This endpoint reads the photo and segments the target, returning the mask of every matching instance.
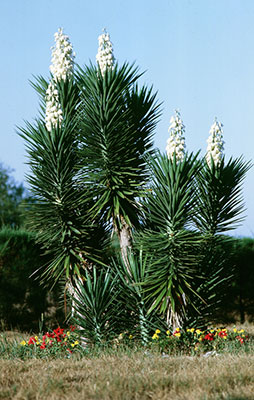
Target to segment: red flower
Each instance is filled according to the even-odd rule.
[[[46,348],[46,344],[44,342],[40,347],[40,349],[45,349]]]
[[[62,335],[64,333],[64,329],[63,329],[59,327],[53,331],[56,335]]]
[[[204,339],[209,341],[213,341],[214,339],[214,335],[211,333],[207,333],[209,334],[205,335]]]
[[[28,345],[33,344],[37,343],[36,342],[35,338],[34,337],[30,337],[29,342],[28,340]]]
[[[242,337],[238,336],[235,338],[239,340],[241,344],[244,343],[244,339]]]
[[[218,336],[222,338],[227,337],[227,332],[223,331],[220,331],[218,334]]]
[[[70,325],[70,328],[69,328],[72,332],[77,328],[74,326]]]

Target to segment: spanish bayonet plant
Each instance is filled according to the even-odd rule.
[[[144,345],[154,321],[160,321],[174,330],[186,325],[192,316],[203,314],[207,316],[220,285],[227,277],[224,272],[225,256],[218,265],[218,247],[225,232],[235,227],[242,217],[242,182],[250,165],[240,158],[226,162],[223,154],[222,125],[216,120],[211,129],[206,157],[200,160],[199,155],[185,151],[185,127],[178,110],[170,120],[169,135],[165,155],[153,149],[153,136],[161,109],[151,88],[137,83],[141,75],[136,67],[127,63],[120,66],[115,61],[109,34],[105,32],[99,36],[99,47],[95,65],[74,68],[74,53],[69,39],[61,28],[55,35],[55,46],[52,53],[51,77],[47,80],[39,76],[33,85],[40,95],[41,113],[33,124],[28,123],[21,133],[26,142],[31,172],[28,179],[36,201],[31,207],[31,226],[51,260],[41,275],[41,279],[63,280],[70,287],[76,283],[73,297],[77,323],[85,329],[90,342],[101,343],[120,329],[131,325],[129,319],[137,326]],[[128,299],[128,306],[121,312],[124,305],[123,299]]]

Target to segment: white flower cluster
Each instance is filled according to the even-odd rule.
[[[210,132],[209,130],[210,135],[207,141],[208,145],[207,147],[206,160],[209,166],[211,167],[211,158],[213,159],[215,166],[219,165],[223,156],[224,145],[224,141],[222,140],[223,136],[223,131],[222,127],[223,125],[215,119],[215,121],[211,127]]]
[[[57,124],[61,125],[62,119],[63,119],[61,107],[59,102],[59,98],[58,91],[55,87],[54,83],[50,81],[48,88],[46,92],[46,114],[45,118],[46,126],[47,130],[50,132],[52,128],[57,126]]]
[[[174,159],[174,154],[175,154],[177,162],[182,161],[184,157],[185,151],[185,139],[183,135],[185,131],[185,127],[182,121],[180,116],[180,112],[176,109],[175,114],[175,115],[171,117],[170,121],[170,125],[168,131],[170,135],[169,140],[168,138],[167,143],[166,150],[168,158],[172,160]]]
[[[75,54],[73,52],[73,48],[68,36],[63,34],[63,29],[59,27],[58,32],[54,33],[55,41],[55,47],[52,47],[52,57],[51,59],[52,63],[50,67],[51,72],[55,81],[66,80],[67,77],[71,75],[73,71],[74,61]]]
[[[68,36],[63,34],[63,29],[59,27],[58,32],[54,33],[55,41],[55,47],[52,47],[52,54],[50,70],[53,76],[52,80],[49,84],[48,88],[46,92],[46,113],[45,117],[46,127],[48,131],[51,131],[52,127],[56,127],[58,123],[60,127],[63,117],[63,113],[60,104],[58,91],[56,87],[56,82],[59,81],[64,80],[73,73],[74,57],[73,49]]]
[[[102,74],[103,76],[107,68],[112,68],[114,64],[114,60],[115,60],[113,53],[113,48],[112,43],[111,43],[109,34],[105,31],[103,34],[98,37],[99,44],[98,51],[98,52],[96,56],[96,60],[99,65]]]

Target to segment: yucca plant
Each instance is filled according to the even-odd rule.
[[[80,116],[80,132],[81,144],[80,149],[83,162],[82,179],[85,185],[90,184],[91,196],[96,200],[91,212],[92,219],[96,216],[105,217],[112,229],[118,236],[123,257],[127,258],[127,250],[131,245],[131,228],[139,226],[141,208],[138,199],[143,196],[148,175],[145,159],[145,155],[152,152],[152,138],[156,122],[159,115],[159,106],[155,102],[155,94],[149,89],[144,86],[139,89],[136,82],[140,76],[137,69],[125,63],[122,67],[107,68],[102,75],[100,69],[92,66],[77,70],[76,78],[79,86],[82,106]]]
[[[151,301],[147,301],[142,285],[149,269],[148,262],[150,262],[149,257],[145,256],[141,250],[137,256],[128,251],[128,263],[119,255],[113,258],[108,269],[102,268],[95,266],[90,270],[86,270],[83,276],[83,280],[80,279],[76,280],[76,288],[75,293],[72,297],[73,307],[74,312],[72,319],[79,327],[80,332],[85,342],[93,345],[98,344],[105,344],[112,340],[127,334],[139,341],[143,345],[147,345],[152,333],[156,329],[161,329],[166,328],[166,323],[156,312],[148,313],[149,306],[151,306]]]
[[[236,228],[243,218],[242,214],[244,210],[242,194],[242,184],[246,174],[251,165],[249,162],[245,162],[242,157],[235,159],[230,158],[228,162],[225,161],[225,157],[221,157],[220,162],[216,162],[211,156],[209,163],[206,159],[202,160],[202,165],[197,176],[197,195],[196,211],[193,220],[201,235],[202,241],[200,248],[201,260],[199,267],[200,274],[204,275],[205,279],[197,280],[196,285],[196,289],[199,294],[206,301],[200,306],[201,314],[198,319],[204,323],[214,314],[227,292],[227,288],[234,274],[234,267],[230,261],[233,238],[224,234],[229,231]]]
[[[198,210],[196,219],[194,218],[195,224],[202,234],[208,236],[213,236],[219,234],[223,234],[228,231],[235,229],[244,218],[242,214],[244,210],[244,206],[242,194],[242,184],[247,172],[251,166],[250,162],[245,162],[242,157],[234,159],[231,157],[227,163],[224,156],[220,163],[216,164],[212,157],[209,165],[205,158],[202,163],[202,168],[200,169],[197,181],[198,185],[198,201],[197,206]]]
[[[149,313],[148,311],[152,304],[152,300],[147,299],[143,286],[146,281],[150,268],[151,258],[148,254],[145,254],[141,248],[138,254],[128,251],[128,264],[120,256],[112,261],[112,268],[116,273],[119,278],[119,283],[118,283],[120,290],[118,298],[118,303],[121,304],[122,316],[126,318],[126,321],[122,320],[122,331],[127,330],[144,345],[146,345],[151,337],[151,333],[156,329],[161,329],[166,328],[165,320],[155,311]]]
[[[152,153],[152,136],[159,113],[159,106],[155,102],[156,95],[145,86],[138,88],[137,81],[140,76],[137,69],[126,64],[103,70],[98,66],[92,66],[81,69],[74,75],[72,69],[71,46],[60,29],[56,37],[56,47],[53,52],[50,81],[40,76],[33,85],[40,96],[41,104],[40,118],[33,124],[27,123],[27,127],[21,130],[21,136],[26,140],[31,171],[28,180],[36,200],[31,210],[30,227],[37,232],[37,238],[43,245],[46,252],[51,255],[51,261],[47,268],[39,272],[42,280],[65,281],[68,294],[76,298],[80,282],[84,282],[84,276],[96,268],[94,263],[105,261],[105,243],[108,237],[107,232],[112,229],[118,236],[123,257],[127,256],[127,249],[131,244],[131,229],[139,225],[140,208],[139,199],[143,194],[148,176],[144,154]],[[92,279],[96,280],[96,272]]]
[[[226,165],[222,152],[223,148],[222,133],[222,124],[216,120],[211,129],[209,138],[207,156],[201,161],[192,155],[188,156],[184,153],[185,143],[183,135],[185,129],[178,110],[175,116],[171,118],[170,133],[167,148],[167,155],[158,154],[156,158],[150,160],[152,181],[149,195],[143,206],[147,214],[144,223],[144,231],[139,236],[138,242],[148,253],[156,255],[147,275],[144,287],[149,298],[153,299],[152,310],[157,308],[162,314],[166,314],[169,325],[175,327],[189,323],[203,325],[208,322],[211,315],[222,298],[222,292],[226,293],[226,288],[234,270],[226,271],[226,266],[229,258],[230,240],[223,233],[232,228],[242,219],[241,214],[243,210],[242,195],[242,183],[250,164],[243,161],[242,157],[235,160],[231,158]]]
[[[187,310],[192,304],[191,300],[194,295],[199,296],[195,293],[193,283],[197,276],[197,264],[199,260],[199,254],[200,238],[197,232],[193,231],[190,226],[196,202],[196,193],[195,180],[200,167],[198,155],[186,154],[181,162],[177,162],[176,155],[172,159],[165,155],[158,152],[155,158],[149,160],[152,182],[145,206],[147,218],[146,229],[138,235],[137,243],[149,254],[152,259],[144,284],[144,289],[151,302],[150,312],[156,309],[166,316],[168,325],[174,328],[181,326],[185,318]]]
[[[72,65],[70,55],[70,45],[60,29],[57,38],[57,45],[53,53],[53,74],[48,82],[40,76],[33,85],[40,96],[41,108],[40,116],[33,124],[27,123],[25,128],[19,130],[26,143],[30,167],[30,172],[28,180],[32,192],[36,201],[31,205],[30,214],[30,226],[36,233],[46,252],[51,255],[51,263],[39,273],[42,279],[49,279],[56,282],[64,277],[66,281],[71,280],[74,275],[81,276],[81,270],[91,265],[94,259],[100,258],[97,250],[103,247],[106,236],[105,223],[101,220],[91,219],[88,213],[93,201],[88,194],[90,189],[80,180],[81,161],[79,154],[79,119],[80,99],[78,86],[76,85],[72,71],[68,66]],[[65,61],[64,67],[61,65]]]
[[[121,305],[117,300],[120,291],[118,278],[112,270],[103,268],[93,265],[90,271],[86,269],[83,274],[83,279],[75,279],[75,293],[72,297],[73,307],[74,313],[72,317],[73,322],[78,326],[84,342],[83,344],[98,345],[106,344],[120,333],[122,327],[121,322],[122,314]]]

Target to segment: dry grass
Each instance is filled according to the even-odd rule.
[[[146,356],[141,353],[130,356],[104,356],[94,359],[50,361],[36,360],[22,361],[0,360],[0,399],[24,400],[45,399],[55,400],[60,399],[69,399],[128,400],[149,399],[164,400],[168,399],[205,400],[227,399],[234,400],[254,400],[254,355],[233,356],[225,355],[207,359],[201,358],[175,357],[164,358],[157,356]]]
[[[55,360],[30,359],[25,361],[19,359],[11,360],[0,360],[0,400],[42,400],[46,399],[53,400],[95,399],[102,400],[143,400],[147,399],[166,400],[217,400],[221,399],[232,400],[254,400],[254,354],[252,350],[248,355],[243,352],[238,355],[225,354],[212,358],[178,356],[180,357],[164,357],[154,354],[145,354],[141,351],[127,354],[122,353],[111,355],[106,353],[99,357],[77,359]],[[4,336],[11,342],[29,336],[15,332],[5,332]],[[242,326],[238,325],[237,329],[244,328],[249,334],[254,336],[254,325],[246,324]]]

